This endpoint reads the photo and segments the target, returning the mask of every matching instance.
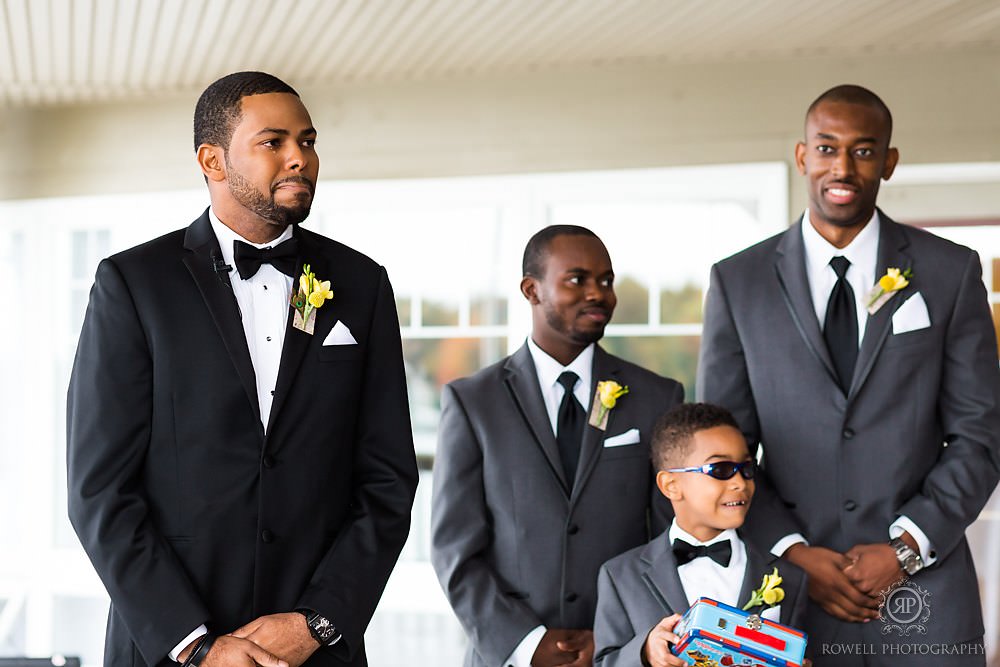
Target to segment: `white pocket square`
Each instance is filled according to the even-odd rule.
[[[931,324],[926,304],[921,294],[917,292],[907,299],[894,313],[892,317],[892,333],[896,335],[926,328]]]
[[[344,345],[355,345],[358,343],[351,333],[349,329],[343,322],[338,320],[323,342],[323,346]]]
[[[603,447],[616,447],[640,443],[640,433],[638,428],[632,428],[627,431],[615,436],[605,439],[603,443]]]
[[[763,610],[760,616],[763,618],[776,622],[780,622],[780,604]]]

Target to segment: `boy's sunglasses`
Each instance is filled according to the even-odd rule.
[[[754,478],[757,467],[755,459],[751,459],[740,463],[729,461],[722,461],[710,463],[699,466],[667,469],[667,472],[700,472],[720,480],[727,480],[732,478],[738,471],[744,479],[750,480]]]

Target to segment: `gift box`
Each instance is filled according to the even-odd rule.
[[[803,632],[713,600],[702,597],[693,604],[674,628],[674,633],[680,637],[679,643],[672,648],[673,652],[691,665],[698,667],[763,667],[768,666],[801,667],[808,637]]]

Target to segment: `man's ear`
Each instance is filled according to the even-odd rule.
[[[882,179],[886,181],[890,179],[899,160],[899,154],[897,149],[891,146],[887,151],[887,155],[882,174]]]
[[[209,144],[201,144],[198,148],[196,156],[200,168],[207,179],[213,181],[220,182],[226,179],[225,161],[224,150],[220,146]]]
[[[677,501],[682,499],[683,495],[675,473],[660,470],[657,474],[655,479],[656,485],[662,495],[672,501]]]
[[[532,276],[527,275],[522,278],[520,285],[521,293],[531,305],[536,305],[539,303],[538,292],[538,280]]]
[[[807,147],[804,142],[798,142],[795,147],[794,158],[797,169],[800,175],[806,175],[805,155]]]

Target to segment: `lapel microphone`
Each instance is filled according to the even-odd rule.
[[[220,281],[227,287],[231,288],[232,286],[229,277],[229,273],[233,267],[227,264],[217,251],[213,250],[211,253],[211,258],[213,265],[213,269]]]

